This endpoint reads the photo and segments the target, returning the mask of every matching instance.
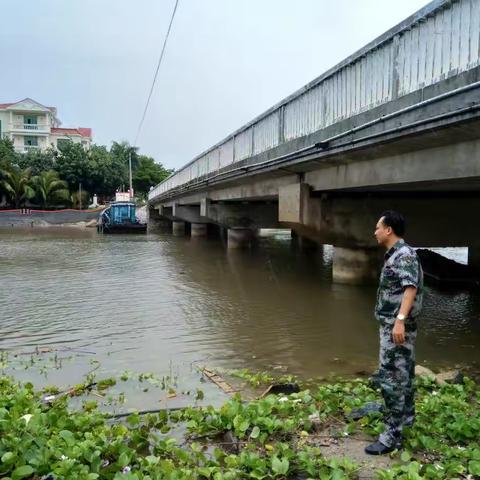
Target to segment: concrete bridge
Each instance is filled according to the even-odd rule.
[[[435,0],[316,79],[195,158],[150,191],[149,198],[149,222],[151,226],[168,226],[176,234],[206,235],[209,223],[226,230],[229,248],[249,245],[259,228],[290,227],[297,237],[335,246],[333,277],[338,282],[359,282],[376,276],[379,252],[372,234],[380,212],[393,207],[406,215],[409,242],[417,246],[469,246],[469,262],[480,267],[480,229],[477,221],[480,201],[480,0]]]

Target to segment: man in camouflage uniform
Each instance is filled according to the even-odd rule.
[[[385,404],[385,429],[376,442],[365,448],[366,453],[380,455],[391,451],[401,446],[402,440],[402,428],[413,424],[415,417],[414,393],[415,343],[417,328],[416,320],[422,308],[423,272],[416,253],[403,239],[405,224],[403,217],[398,212],[388,211],[383,213],[376,226],[375,235],[378,243],[387,250],[380,278],[375,309],[375,316],[380,325],[380,343],[379,370],[375,377],[381,389]]]

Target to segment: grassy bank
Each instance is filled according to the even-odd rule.
[[[196,479],[331,479],[358,478],[365,475],[364,466],[346,457],[335,458],[324,453],[326,447],[376,436],[382,429],[382,418],[377,412],[356,421],[348,420],[348,414],[354,409],[379,398],[379,394],[364,380],[347,380],[315,385],[290,395],[270,395],[244,403],[238,393],[218,408],[197,406],[142,415],[135,413],[119,418],[113,418],[101,411],[90,397],[74,409],[69,405],[69,396],[65,395],[48,405],[42,402],[43,392],[36,392],[31,383],[19,384],[12,377],[2,376],[0,382],[0,477],[15,480],[24,478],[43,479],[167,479],[171,480]],[[394,465],[387,469],[372,463],[370,475],[380,479],[473,479],[480,474],[480,388],[472,381],[466,378],[463,385],[437,385],[432,378],[418,378],[417,421],[413,428],[406,430],[404,451],[392,454]],[[272,378],[242,372],[243,381],[257,387]],[[117,381],[122,382],[120,378],[97,382],[96,388],[104,392]],[[72,394],[82,396],[85,386],[78,385]]]

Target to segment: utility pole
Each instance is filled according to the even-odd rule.
[[[79,210],[83,209],[82,208],[82,185],[80,181],[79,183]]]
[[[131,199],[133,196],[132,176],[132,172],[131,157],[131,148],[129,151],[129,195]]]

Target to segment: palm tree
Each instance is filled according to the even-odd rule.
[[[6,178],[6,173],[9,166],[8,164],[0,159],[0,204],[3,200],[3,196],[6,192],[4,187],[3,182]]]
[[[6,171],[10,169],[12,165],[13,161],[15,157],[15,153],[13,144],[11,140],[7,138],[0,138],[0,204],[5,193],[2,181],[6,179]]]
[[[15,208],[19,208],[23,204],[29,199],[33,197],[35,193],[31,185],[31,170],[28,168],[23,170],[16,166],[12,166],[2,171],[3,180],[1,182],[4,191],[10,200],[15,206]]]
[[[89,204],[90,199],[90,195],[88,191],[84,190],[82,190],[80,195],[80,191],[74,191],[70,196],[70,201],[74,209],[75,208],[80,208],[80,206],[83,208],[87,208]]]
[[[43,208],[56,204],[63,200],[68,201],[69,199],[69,192],[67,183],[59,178],[57,172],[50,170],[52,171],[43,172],[33,178],[33,185],[40,204]]]

